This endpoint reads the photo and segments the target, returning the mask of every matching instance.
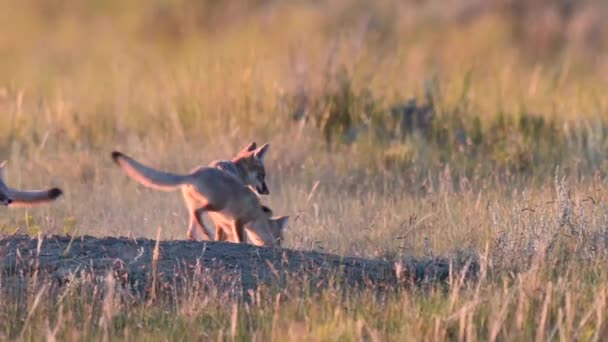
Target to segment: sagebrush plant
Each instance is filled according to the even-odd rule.
[[[471,2],[346,1],[314,2],[243,1],[235,4],[211,1],[117,1],[71,3],[8,0],[0,16],[0,159],[8,159],[7,183],[20,188],[60,186],[66,195],[53,205],[24,210],[2,210],[1,233],[124,235],[153,238],[161,226],[164,239],[185,239],[186,225],[179,195],[153,192],[131,183],[111,162],[109,152],[118,148],[156,167],[180,173],[215,159],[226,159],[252,140],[272,144],[266,162],[271,195],[262,199],[278,214],[291,216],[284,247],[387,259],[472,253],[479,261],[478,277],[464,282],[454,273],[447,284],[392,288],[384,291],[339,288],[307,289],[298,278],[279,288],[262,288],[245,299],[216,285],[208,272],[197,271],[186,288],[174,289],[168,283],[154,301],[123,286],[110,275],[77,276],[63,288],[34,277],[0,278],[0,333],[3,339],[130,339],[419,340],[597,340],[606,335],[608,275],[608,215],[606,178],[608,167],[607,27],[602,23],[608,9],[602,1],[493,1]]]

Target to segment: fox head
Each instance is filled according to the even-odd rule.
[[[233,160],[234,164],[238,166],[244,177],[244,182],[249,186],[253,187],[258,194],[263,195],[269,194],[269,190],[266,183],[266,174],[264,164],[264,157],[268,150],[270,144],[265,144],[257,148],[256,142],[253,142],[241,150]]]
[[[0,165],[0,205],[7,206],[12,203],[12,199],[8,196],[9,192],[8,188],[4,182],[3,178],[4,176],[4,167],[7,161],[3,161]]]
[[[284,238],[283,236],[283,232],[286,227],[288,222],[289,216],[272,217],[272,210],[268,207],[262,205],[262,209],[268,217],[268,226],[272,235],[275,240],[277,246],[280,246]]]

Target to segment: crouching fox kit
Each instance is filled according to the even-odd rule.
[[[235,163],[218,162],[221,167],[199,167],[187,174],[179,174],[160,171],[144,165],[130,157],[115,150],[112,154],[112,159],[125,171],[127,175],[147,187],[163,191],[181,190],[189,213],[190,219],[188,234],[188,239],[195,239],[195,229],[205,240],[211,240],[207,229],[201,219],[201,215],[206,212],[212,212],[215,219],[222,221],[221,227],[230,227],[230,231],[235,242],[242,242],[244,238],[244,230],[246,228],[250,242],[256,245],[272,246],[277,244],[271,228],[273,222],[261,204],[258,196],[247,187],[254,186],[258,192],[268,193],[263,174],[259,176],[252,172],[244,172],[236,166],[233,170],[241,176],[236,177],[232,172],[222,171],[222,167],[232,168],[231,164]],[[266,148],[260,152],[262,157]]]
[[[0,164],[0,205],[7,206],[12,208],[25,207],[31,207],[52,201],[59,197],[62,193],[62,190],[58,188],[52,188],[45,190],[33,190],[27,191],[14,189],[7,186],[4,182],[4,168],[7,162],[5,161]]]
[[[238,242],[234,236],[231,227],[231,222],[221,215],[215,212],[208,212],[209,216],[216,228],[215,235],[215,241],[225,241]],[[271,209],[262,205],[262,209],[267,216],[270,232],[277,246],[280,246],[283,239],[283,232],[286,227],[289,218],[288,216],[272,217],[272,213]],[[256,237],[248,236],[248,239],[251,240]]]

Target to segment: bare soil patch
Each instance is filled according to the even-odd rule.
[[[156,240],[142,238],[81,236],[77,237],[51,235],[40,238],[24,235],[0,236],[0,267],[4,281],[13,277],[34,276],[62,284],[68,283],[76,277],[82,276],[103,278],[111,271],[126,284],[138,291],[146,291],[152,281],[158,283],[178,284],[188,281],[189,277],[198,270],[204,272],[214,283],[235,286],[244,290],[253,289],[262,284],[280,286],[290,279],[300,279],[316,286],[338,281],[356,287],[392,288],[396,286],[426,283],[445,282],[449,277],[451,263],[453,268],[452,275],[464,269],[467,277],[473,276],[477,269],[476,259],[462,256],[417,259],[411,258],[396,262],[383,259],[372,259],[340,256],[312,251],[257,247],[252,245],[217,242],[159,241],[159,252],[157,262],[153,260]]]

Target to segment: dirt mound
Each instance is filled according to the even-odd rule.
[[[103,278],[109,271],[113,271],[117,277],[136,289],[144,290],[150,283],[151,279],[168,281],[173,284],[185,281],[196,270],[203,270],[218,283],[229,283],[240,286],[243,290],[252,289],[262,283],[279,285],[287,279],[301,279],[320,284],[338,280],[353,286],[390,287],[425,282],[445,281],[449,276],[450,260],[456,271],[466,266],[466,275],[475,275],[477,267],[476,258],[437,258],[421,260],[411,259],[396,262],[387,260],[346,257],[310,251],[258,247],[250,245],[217,242],[159,241],[157,258],[153,259],[156,241],[142,238],[112,237],[99,238],[88,236],[76,237],[52,235],[39,239],[24,235],[0,236],[0,268],[4,279],[17,276],[34,275],[65,284],[76,276],[96,276]]]

